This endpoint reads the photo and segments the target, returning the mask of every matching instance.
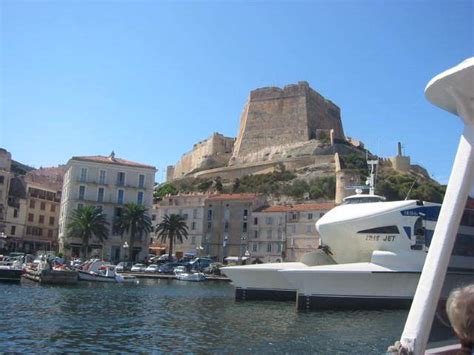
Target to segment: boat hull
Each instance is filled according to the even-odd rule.
[[[105,276],[96,274],[92,274],[87,272],[82,271],[78,271],[78,274],[79,280],[84,281],[104,282],[119,282],[113,277]]]
[[[236,300],[262,300],[285,301],[295,300],[296,296],[296,291],[291,283],[279,272],[280,270],[291,269],[308,268],[308,265],[298,262],[292,262],[290,263],[277,263],[253,265],[226,267],[222,269],[223,273],[232,280],[232,283],[235,287],[235,296]]]
[[[22,273],[22,269],[4,268],[0,268],[0,282],[20,282]]]
[[[421,272],[400,271],[349,272],[314,272],[303,277],[292,275],[297,289],[297,306],[299,310],[322,309],[402,309],[410,307],[417,287]],[[474,274],[470,272],[451,272],[447,275],[442,298],[446,299],[450,289],[472,282]]]
[[[68,285],[73,285],[78,283],[78,272],[69,270],[43,270],[39,271],[27,269],[23,276],[31,280],[45,284]]]

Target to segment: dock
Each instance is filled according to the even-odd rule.
[[[127,276],[134,276],[138,278],[145,279],[176,279],[176,276],[173,274],[163,274],[155,273],[137,272],[135,273],[125,272],[120,274]],[[224,276],[212,275],[206,275],[206,280],[213,281],[220,281],[229,282],[232,281],[228,278]]]

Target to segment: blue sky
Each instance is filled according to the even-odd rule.
[[[250,1],[74,1],[38,1],[0,0],[1,8],[0,145],[11,152],[14,159],[37,167],[64,164],[73,155],[108,155],[113,149],[119,157],[154,165],[159,168],[156,181],[162,180],[164,167],[175,162],[196,143],[216,131],[231,137],[237,135],[241,111],[251,89],[267,86],[281,86],[305,79],[317,91],[340,107],[346,135],[362,140],[371,151],[382,156],[395,155],[397,142],[401,141],[413,162],[423,165],[438,181],[447,182],[462,127],[461,120],[433,106],[424,97],[424,87],[433,76],[474,54],[472,1]]]

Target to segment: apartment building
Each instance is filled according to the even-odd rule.
[[[157,226],[162,220],[165,215],[177,214],[183,217],[188,227],[188,238],[182,241],[183,243],[176,242],[173,247],[173,251],[177,256],[181,256],[187,253],[198,255],[203,255],[203,249],[202,245],[203,237],[204,211],[205,202],[210,194],[194,193],[189,194],[165,196],[162,200],[153,205],[152,218],[155,231]],[[154,244],[150,246],[150,250],[158,254],[169,250],[169,246],[161,242],[160,238],[153,236]]]
[[[129,235],[119,235],[112,227],[116,218],[120,217],[125,204],[130,203],[143,204],[151,215],[156,168],[152,166],[117,158],[113,152],[108,156],[93,156],[73,157],[67,162],[63,186],[59,224],[59,243],[60,251],[69,256],[78,256],[81,252],[82,242],[80,238],[68,235],[67,228],[71,216],[74,210],[82,206],[89,205],[96,206],[102,209],[107,216],[107,220],[110,224],[110,233],[108,239],[102,242],[94,238],[88,243],[91,253],[112,261],[116,261],[130,257],[134,260],[140,260],[146,257],[150,242],[148,234],[136,238],[134,245],[128,245]]]
[[[62,182],[62,178],[64,171],[61,167],[55,167],[53,168],[43,168],[32,170],[23,175],[16,176],[11,179],[8,195],[8,205],[5,224],[5,233],[7,237],[8,249],[10,251],[24,252],[33,254],[39,251],[44,251],[57,250],[58,224]]]
[[[329,203],[284,205],[276,205],[255,210],[252,214],[252,222],[250,228],[250,237],[248,241],[248,248],[252,261],[258,260],[264,262],[298,261],[304,254],[317,248],[320,243],[320,239],[314,224],[328,211],[335,206],[333,202]]]
[[[203,237],[202,246],[205,254],[213,257],[217,260],[222,261],[229,256],[235,256],[239,257],[244,255],[247,250],[247,243],[252,211],[265,205],[266,203],[266,196],[258,194],[248,193],[241,193],[239,194],[222,194],[210,195],[205,201],[203,233]]]
[[[2,240],[0,240],[0,244],[4,244],[3,240],[5,235],[5,223],[7,211],[8,194],[10,185],[10,181],[12,176],[11,169],[11,154],[6,150],[0,147],[0,231],[2,238]],[[0,249],[3,247],[0,245]]]

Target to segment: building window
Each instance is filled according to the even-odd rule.
[[[139,191],[137,194],[137,203],[138,205],[142,205],[143,203],[143,196],[144,196],[142,191]]]
[[[19,210],[15,209],[13,211],[13,217],[16,218],[18,217],[18,211]]]
[[[273,218],[271,217],[266,217],[266,224],[268,225],[272,225],[273,223]]]
[[[208,230],[211,230],[212,226],[212,222],[210,221],[209,220],[207,226]]]
[[[224,223],[224,232],[228,232],[229,227],[229,223],[230,222],[226,221]]]
[[[99,202],[103,202],[104,196],[104,188],[100,187],[99,189],[98,187],[98,191],[97,200]]]
[[[308,220],[312,220],[313,218],[313,213],[308,213]]]
[[[273,244],[269,243],[267,245],[267,252],[270,253],[271,253],[272,249],[272,245]]]
[[[191,227],[192,230],[195,230],[196,228],[196,222],[192,222]]]
[[[248,216],[248,211],[249,210],[245,209],[243,211],[243,219],[246,220],[247,220]]]
[[[257,225],[258,223],[258,218],[256,217],[254,217],[254,225]]]
[[[4,176],[1,175],[0,178],[0,184],[4,184]]]
[[[138,187],[140,188],[144,188],[145,179],[145,175],[141,174],[140,173],[139,178]]]
[[[28,220],[29,222],[33,222],[34,220],[34,215],[30,213],[28,216]]]
[[[272,237],[272,229],[267,229],[267,239],[271,239]]]
[[[191,238],[191,244],[194,245],[196,244],[196,238],[197,237],[193,236]]]
[[[277,246],[277,252],[280,253],[281,253],[282,249],[282,247],[281,243],[278,243]]]
[[[30,204],[29,205],[31,209],[34,209],[35,207],[35,201],[34,200],[30,200]]]
[[[247,233],[247,222],[243,222],[243,228],[242,229],[243,233]]]
[[[16,226],[11,226],[11,230],[10,233],[11,235],[15,235],[16,230]]]
[[[49,225],[52,225],[50,226],[54,225],[55,218],[53,217],[49,217]]]
[[[117,175],[117,185],[120,186],[124,186],[125,184],[125,173],[123,172],[118,172]]]
[[[32,227],[28,226],[27,225],[26,231],[27,235],[31,235],[32,233]]]
[[[278,239],[280,239],[281,241],[282,237],[282,230],[280,229],[278,229],[277,234]]]
[[[256,229],[254,232],[254,238],[257,239],[258,237],[258,232]]]
[[[324,216],[325,213],[321,212],[319,215],[320,218]]]
[[[197,209],[193,209],[193,219],[197,219]]]
[[[151,219],[153,221],[157,220],[156,219],[156,215],[154,214],[152,214]]]
[[[87,168],[81,168],[80,177],[80,182],[86,182],[87,176]]]
[[[212,220],[212,210],[210,209],[209,208],[207,217],[208,221]]]
[[[306,232],[308,233],[312,233],[312,226],[311,225],[307,225],[306,228]]]
[[[53,238],[53,231],[54,230],[50,229],[48,231],[48,238]]]
[[[41,210],[45,210],[46,208],[46,203],[45,202],[41,202],[40,204],[40,208]]]
[[[124,190],[118,190],[117,195],[117,203],[119,204],[123,204],[124,200]]]
[[[56,210],[56,206],[53,204],[52,203],[50,210],[51,212],[55,212]]]
[[[39,222],[40,224],[44,224],[44,215],[39,215]]]
[[[252,250],[253,252],[257,252],[257,244],[255,243],[253,244],[252,245]]]
[[[85,196],[85,186],[80,186],[79,189],[79,200],[84,200]]]
[[[101,184],[105,185],[106,183],[106,171],[104,170],[100,170],[99,175],[99,184]]]

